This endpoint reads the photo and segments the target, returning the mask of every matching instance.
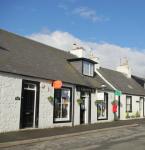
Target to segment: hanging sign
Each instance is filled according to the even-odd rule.
[[[97,99],[100,100],[104,100],[104,94],[105,93],[101,92],[97,94]]]
[[[53,85],[54,89],[61,89],[62,85],[62,81],[61,80],[57,80],[53,82]]]
[[[76,86],[76,90],[79,91],[84,92],[88,92],[95,93],[95,89],[93,88],[86,87],[82,86]]]
[[[115,93],[116,96],[121,96],[122,94],[122,92],[118,90],[116,90]]]

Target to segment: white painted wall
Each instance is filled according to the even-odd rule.
[[[15,100],[15,97],[19,97],[21,98],[22,83],[22,79],[33,81],[37,81],[40,82],[40,90],[39,109],[39,120],[38,127],[41,128],[55,127],[62,126],[72,126],[72,122],[64,123],[53,123],[53,104],[51,104],[48,100],[48,96],[53,96],[54,98],[54,90],[52,86],[50,81],[42,80],[39,79],[26,77],[9,74],[4,73],[0,73],[0,132],[5,132],[19,130],[20,120],[20,112],[21,100]],[[73,86],[68,84],[64,84],[64,86],[71,87],[72,87],[72,91],[74,88]],[[72,104],[73,102],[73,94],[72,96]],[[73,108],[73,103],[72,106]]]
[[[17,130],[19,129],[20,117],[20,105],[21,101],[19,100],[15,100],[15,97],[20,97],[21,99],[21,92],[22,80],[19,78],[15,76],[6,75],[2,73],[0,75],[0,132],[4,132]]]
[[[52,87],[50,82],[49,82],[44,81],[40,83],[40,92],[39,107],[39,125],[38,123],[39,128],[43,128],[52,127],[53,123],[53,104],[52,104],[48,101],[48,97],[50,96],[54,97],[54,89]]]
[[[134,96],[133,94],[132,99],[132,112],[129,112],[129,115],[132,116],[134,115],[135,116],[137,111],[140,112],[139,107],[139,102],[137,101],[140,101],[140,96]],[[127,95],[125,94],[124,93],[121,97],[121,120],[126,120],[127,119],[126,116],[126,97]],[[141,113],[141,117],[143,117],[143,103],[142,101]],[[128,95],[128,96],[132,96],[130,95]]]
[[[114,115],[112,111],[112,101],[113,101],[115,97],[114,96],[114,92],[108,92],[108,121],[113,121],[114,119]]]
[[[53,108],[54,110],[53,104],[48,101],[48,97],[50,96],[54,97],[54,89],[51,85],[51,82],[45,81],[44,81],[40,83],[40,94],[39,111],[39,128],[46,128],[53,127],[68,126],[72,126],[72,122],[60,123],[62,122],[53,123]],[[73,108],[73,94],[74,86],[70,84],[67,84],[63,83],[63,86],[67,87],[71,87],[72,89],[72,110]],[[72,112],[73,114],[73,111]]]
[[[48,100],[49,95],[54,97],[54,90],[52,86],[51,85],[51,81],[37,79],[35,78],[31,78],[20,76],[10,74],[0,73],[0,132],[5,132],[10,131],[19,130],[20,118],[20,112],[21,100],[15,100],[15,97],[21,97],[22,79],[41,82],[40,83],[40,91],[39,112],[39,122],[38,127],[41,128],[57,127],[62,126],[72,126],[72,122],[64,123],[53,123],[53,104],[51,104]],[[97,98],[98,91],[96,89],[96,93],[92,93],[91,96],[91,123],[111,121],[113,121],[114,117],[112,111],[112,105],[111,103],[114,99],[114,92],[110,92],[106,91],[108,94],[108,120],[101,121],[97,121],[97,108],[95,104],[95,102]],[[76,87],[70,84],[64,84],[63,86],[71,87],[72,89],[72,117],[73,115],[73,98],[74,100],[74,125],[79,125],[80,123],[80,106],[77,102],[77,99],[81,98],[80,97],[80,92],[76,91]],[[126,119],[126,94],[123,94],[120,99],[121,103],[120,114],[120,119],[122,120]],[[135,114],[138,110],[139,112],[139,103],[135,101],[140,101],[140,96],[132,96],[132,108],[133,112],[129,115]],[[88,123],[88,107],[86,110],[86,123]],[[143,113],[143,105],[142,107],[142,115]],[[86,106],[88,104],[87,100],[86,102]]]
[[[75,90],[77,89],[75,88],[74,102],[74,125],[79,125],[80,123],[80,106],[77,102],[77,99],[80,99],[80,92]]]
[[[97,107],[95,103],[95,102],[97,99],[97,93],[98,93],[96,89],[96,92],[91,94],[91,123],[96,123],[97,121]]]

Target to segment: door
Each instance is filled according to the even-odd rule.
[[[36,127],[38,124],[38,107],[39,109],[38,96],[39,86],[38,86],[39,84],[35,82],[29,81],[24,80],[22,84],[22,90],[21,107],[21,117],[20,126],[21,128]]]
[[[85,97],[81,97],[82,100],[83,98],[83,102],[80,104],[80,124],[84,124],[85,122]]]
[[[91,93],[89,93],[88,96],[89,96],[88,99],[89,103],[88,101],[88,123],[91,123]]]

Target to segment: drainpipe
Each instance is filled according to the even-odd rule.
[[[72,101],[73,107],[72,105],[73,110],[72,113],[73,111],[72,116],[72,127],[74,127],[74,115],[75,103],[75,88],[73,86],[73,97]]]

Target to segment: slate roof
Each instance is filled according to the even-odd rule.
[[[104,68],[100,68],[99,70],[98,68],[99,73],[101,73],[105,79],[111,83],[116,89],[120,90],[124,93],[134,95],[143,95],[141,96],[145,95],[145,90],[132,78],[127,78],[124,74],[117,71],[112,70]]]
[[[104,81],[101,79],[96,74],[94,78],[81,75],[67,60],[69,59],[78,58],[68,52],[63,51],[40,43],[20,36],[0,29],[0,71],[3,72],[18,74],[27,76],[36,77],[43,79],[58,80],[58,79],[63,81],[64,82],[70,83],[78,85],[81,85],[93,88],[99,88]],[[107,84],[107,89],[112,90],[112,88],[108,85]]]
[[[145,78],[137,77],[139,76],[132,75],[132,78],[135,80],[144,88],[145,80]]]

